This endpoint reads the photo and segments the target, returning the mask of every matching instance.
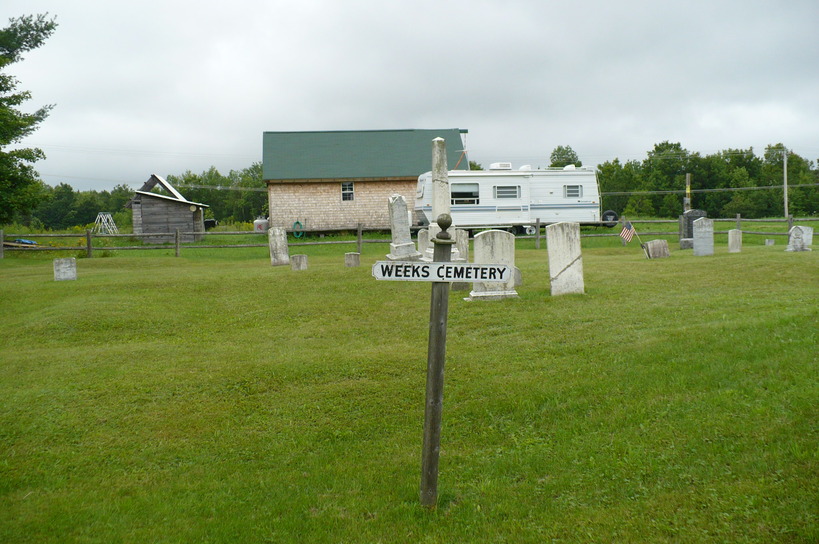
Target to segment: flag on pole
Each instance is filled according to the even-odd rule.
[[[633,226],[630,222],[626,222],[624,226],[619,235],[626,243],[630,242],[636,233],[636,232]]]

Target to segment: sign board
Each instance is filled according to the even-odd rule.
[[[471,282],[475,283],[494,282],[508,282],[511,276],[511,269],[509,265],[493,264],[461,263],[445,262],[433,262],[377,261],[372,268],[372,275],[378,280],[441,282]]]

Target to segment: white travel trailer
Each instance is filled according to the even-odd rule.
[[[528,165],[513,171],[511,163],[493,163],[487,171],[453,170],[448,172],[450,186],[452,223],[460,228],[483,227],[511,228],[533,234],[537,219],[542,224],[562,222],[596,223],[603,221],[610,223],[617,221],[617,214],[611,211],[601,214],[599,189],[595,168],[568,166],[564,168],[552,168],[533,170]],[[423,226],[432,222],[432,173],[428,172],[418,177],[415,209],[417,222]]]

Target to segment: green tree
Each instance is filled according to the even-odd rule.
[[[484,169],[481,164],[475,161],[470,160],[469,163],[469,170],[477,171],[484,170]]]
[[[562,146],[558,145],[552,152],[550,156],[550,167],[563,167],[572,164],[578,167],[582,166],[582,163],[579,159],[575,151],[569,146]]]
[[[53,32],[57,25],[54,19],[48,19],[46,14],[34,16],[24,16],[10,19],[10,25],[0,31],[0,225],[9,222],[15,215],[28,213],[36,207],[43,187],[33,166],[36,161],[45,158],[43,151],[36,148],[23,148],[6,151],[6,147],[19,141],[34,131],[39,123],[45,119],[53,106],[46,105],[31,113],[24,113],[17,108],[31,97],[30,91],[17,91],[17,79],[3,71],[10,65],[22,59],[23,54],[40,46]]]

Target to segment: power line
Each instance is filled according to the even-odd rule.
[[[600,192],[601,196],[619,196],[640,195],[663,194],[685,194],[686,190],[666,190],[644,191],[628,191],[606,192]],[[728,188],[702,189],[692,189],[691,193],[729,192],[774,189],[782,189],[782,185],[775,185],[771,186],[744,187]],[[804,187],[810,187],[819,186],[819,183],[814,183],[810,184],[803,184],[789,185],[789,188]]]

